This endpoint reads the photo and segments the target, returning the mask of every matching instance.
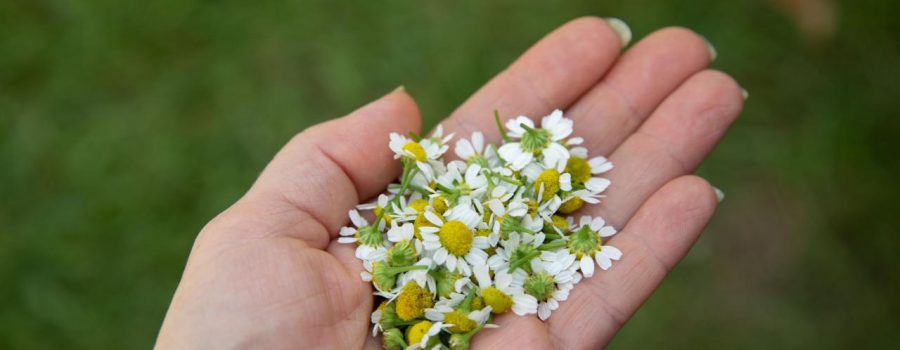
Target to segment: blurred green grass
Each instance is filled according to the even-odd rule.
[[[706,35],[720,53],[713,67],[731,73],[751,94],[741,119],[698,173],[728,193],[718,214],[699,244],[612,343],[611,348],[832,348],[900,346],[900,295],[898,215],[900,73],[898,2],[839,1],[831,23],[815,4],[827,6],[832,1],[640,1],[619,3],[512,1],[468,1],[455,5],[432,2],[265,2],[166,0],[144,3],[96,0],[74,2],[17,0],[0,2],[0,320],[0,348],[145,348],[152,345],[195,235],[204,223],[239,197],[278,148],[294,133],[314,123],[344,114],[403,83],[417,99],[430,127],[539,37],[569,19],[587,14],[625,18],[638,38],[664,25],[684,25]]]

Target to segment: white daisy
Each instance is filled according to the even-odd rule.
[[[496,271],[508,271],[511,267],[513,273],[519,268],[526,266],[530,266],[540,255],[538,248],[544,243],[545,236],[543,233],[531,234],[520,234],[517,232],[512,232],[508,234],[508,238],[500,241],[499,246],[495,248],[495,253],[488,258],[487,263],[491,270]]]
[[[424,216],[435,227],[420,227],[420,232],[422,237],[424,249],[433,252],[432,259],[438,264],[445,265],[449,271],[458,271],[465,276],[471,276],[471,265],[480,265],[486,262],[488,255],[484,250],[490,247],[488,238],[474,235],[473,228],[458,220],[445,221],[431,211],[426,211]]]
[[[496,153],[492,147],[485,147],[483,134],[477,131],[472,133],[471,140],[462,138],[456,142],[455,152],[458,157],[470,163],[478,163],[485,167],[498,165],[494,161],[496,157]]]
[[[519,269],[510,274],[504,269],[495,272],[493,282],[492,280],[488,265],[482,265],[474,267],[474,274],[479,284],[481,295],[487,305],[491,306],[494,313],[501,314],[510,309],[518,315],[522,316],[536,313],[538,304],[535,297],[524,292],[523,285],[528,274],[523,270]]]
[[[511,168],[515,170],[520,170],[533,161],[536,155],[540,155],[543,163],[549,167],[564,159],[569,157],[569,150],[559,142],[572,133],[572,120],[563,117],[562,111],[556,110],[543,118],[541,128],[536,128],[529,117],[521,116],[514,118],[507,122],[506,126],[509,130],[508,136],[519,140],[519,142],[509,142],[501,146],[498,151],[499,156],[509,163]]]
[[[358,243],[355,253],[356,258],[366,261],[377,260],[383,259],[387,250],[385,246],[385,240],[382,231],[386,222],[380,221],[378,227],[370,226],[368,222],[355,209],[349,211],[349,216],[352,222],[355,227],[342,227],[339,232],[338,243]]]
[[[569,292],[574,286],[576,273],[571,269],[553,270],[541,263],[532,264],[533,271],[525,280],[523,284],[523,288],[527,294],[534,296],[538,300],[537,312],[538,316],[541,320],[545,320],[549,318],[552,311],[559,307],[559,302],[566,300],[569,296]]]
[[[603,244],[603,239],[613,235],[617,232],[612,226],[606,225],[604,220],[600,217],[581,216],[580,225],[569,237],[567,248],[559,250],[568,255],[571,259],[579,261],[579,268],[582,274],[586,277],[591,277],[594,272],[594,262],[602,269],[606,270],[610,268],[613,260],[618,260],[622,257],[622,252],[613,246]]]

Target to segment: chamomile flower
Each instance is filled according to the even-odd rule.
[[[447,172],[436,179],[437,184],[442,191],[458,195],[466,195],[474,197],[481,197],[487,190],[488,181],[481,171],[483,168],[478,164],[467,165],[463,162],[455,161],[449,164],[447,168]]]
[[[484,167],[493,166],[497,166],[495,150],[490,146],[485,147],[483,134],[477,131],[472,133],[471,140],[462,138],[457,141],[454,151],[459,158],[470,164],[475,163],[482,165]]]
[[[543,118],[541,127],[537,129],[528,117],[520,116],[507,122],[508,134],[511,138],[519,139],[519,142],[510,142],[505,144],[498,149],[499,156],[509,163],[512,170],[520,170],[533,161],[536,156],[540,155],[544,164],[550,167],[558,162],[569,157],[569,150],[559,142],[571,134],[573,122],[569,119],[563,117],[562,111],[556,110],[549,115]]]
[[[387,250],[385,247],[385,238],[381,231],[384,225],[384,221],[380,222],[378,227],[369,225],[368,221],[361,216],[357,210],[349,210],[349,216],[351,221],[355,227],[342,227],[339,232],[338,243],[358,243],[355,255],[359,260],[369,261],[383,259]]]
[[[585,188],[592,192],[597,193],[603,192],[611,183],[608,179],[592,175],[601,174],[607,172],[613,168],[613,164],[604,157],[595,157],[589,160],[579,157],[573,156],[568,159],[565,166],[565,171],[571,174],[573,182],[577,184],[583,184]]]
[[[481,309],[468,311],[467,307],[458,307],[463,301],[454,306],[449,303],[439,304],[427,311],[425,317],[430,320],[435,322],[439,321],[450,326],[447,331],[458,334],[469,332],[486,323],[491,314],[491,306],[486,306]]]
[[[415,162],[418,169],[426,179],[433,179],[439,173],[443,163],[438,160],[449,147],[440,142],[441,138],[426,138],[416,141],[396,133],[390,133],[390,139],[389,146],[395,154],[395,159],[403,159]]]
[[[434,213],[426,211],[424,215],[434,227],[421,227],[420,231],[422,236],[424,249],[433,252],[432,259],[438,264],[443,264],[451,271],[459,270],[461,274],[467,276],[471,275],[471,265],[480,265],[485,263],[488,256],[484,250],[490,246],[487,237],[475,237],[473,228],[458,220],[445,221]]]
[[[527,274],[524,270],[518,269],[512,273],[510,273],[503,269],[496,271],[492,280],[489,268],[486,264],[474,267],[474,275],[477,279],[481,295],[486,305],[491,306],[493,314],[501,314],[511,310],[518,315],[522,316],[536,313],[538,304],[537,299],[533,296],[524,292],[523,285],[526,278]]]
[[[557,271],[544,269],[542,263],[532,264],[534,272],[528,275],[523,284],[523,288],[526,293],[535,297],[538,302],[537,311],[538,316],[541,320],[545,320],[549,318],[552,311],[559,307],[559,302],[564,301],[568,298],[569,292],[574,286],[575,279],[573,270],[568,268]]]
[[[619,260],[623,253],[618,249],[612,246],[603,244],[603,239],[611,236],[615,234],[616,230],[611,226],[606,225],[604,220],[600,217],[581,216],[580,225],[570,236],[565,250],[561,250],[574,260],[578,259],[580,272],[586,277],[591,277],[594,272],[594,262],[604,270],[610,269],[613,260]]]
[[[409,347],[405,350],[428,349],[437,346],[438,335],[441,331],[450,327],[452,325],[447,325],[442,322],[432,322],[427,320],[423,320],[410,327],[406,340]]]
[[[515,272],[518,268],[526,269],[530,269],[534,260],[538,258],[541,254],[539,248],[544,242],[545,238],[545,234],[541,233],[531,234],[521,234],[517,232],[510,232],[507,239],[500,241],[494,255],[489,257],[487,263],[491,270],[496,271],[506,270],[509,272]]]

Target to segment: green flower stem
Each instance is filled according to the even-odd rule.
[[[500,119],[499,111],[498,110],[494,110],[494,118],[501,135],[502,139],[506,142],[510,142],[511,140],[501,122]]]
[[[511,273],[516,269],[521,267],[528,263],[533,259],[541,255],[539,251],[534,251],[529,253],[523,257],[510,263],[509,266],[508,272]]]
[[[418,171],[418,168],[412,164],[408,161],[404,163],[404,167],[403,174],[401,178],[401,184],[400,189],[397,195],[393,199],[394,205],[399,205],[400,197],[404,196],[410,184],[411,180],[415,175]]]
[[[414,185],[410,185],[409,188],[410,189],[420,193],[421,194],[427,196],[432,194],[432,192],[427,189],[420,186]]]
[[[552,250],[561,248],[566,247],[567,242],[563,241],[556,241],[554,242],[546,243],[538,247],[539,250]]]

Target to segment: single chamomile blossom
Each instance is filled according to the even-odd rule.
[[[342,227],[339,232],[338,243],[358,243],[355,253],[356,257],[361,260],[367,261],[383,259],[387,250],[385,247],[385,240],[382,231],[384,227],[384,221],[379,222],[379,227],[371,226],[355,209],[349,211],[349,216],[352,222],[355,227]]]
[[[426,211],[424,215],[433,227],[420,227],[424,249],[433,252],[432,259],[438,264],[443,264],[451,271],[457,271],[466,276],[471,275],[471,265],[480,265],[485,263],[489,255],[483,250],[491,247],[486,237],[475,237],[473,228],[458,220],[445,221],[431,211]]]
[[[460,195],[468,195],[474,197],[481,197],[487,190],[488,180],[482,173],[482,165],[476,164],[466,165],[464,162],[454,161],[447,166],[447,172],[437,178],[436,181],[439,187],[444,191]]]
[[[510,232],[507,239],[501,240],[495,250],[495,254],[490,256],[487,261],[487,265],[494,271],[499,271],[504,270],[511,273],[515,272],[519,268],[526,269],[530,269],[533,261],[537,259],[540,255],[539,247],[544,243],[545,238],[545,234],[541,233],[531,234],[521,234],[517,232]]]
[[[533,161],[536,156],[540,155],[544,164],[550,166],[569,157],[569,150],[559,142],[572,133],[572,120],[563,117],[562,111],[556,109],[550,115],[543,117],[540,128],[536,128],[530,118],[523,116],[516,117],[507,122],[508,134],[511,138],[518,139],[518,142],[507,142],[498,149],[499,156],[509,163],[512,170],[520,170]]]
[[[574,229],[568,240],[566,250],[560,250],[564,252],[574,260],[578,260],[581,273],[586,277],[591,277],[594,272],[594,262],[604,270],[610,269],[613,260],[619,260],[622,256],[622,252],[613,246],[603,244],[603,239],[611,236],[615,234],[616,230],[611,226],[606,225],[604,220],[600,217],[582,216],[578,228]]]
[[[518,269],[512,273],[509,273],[504,269],[496,271],[492,280],[488,265],[482,265],[474,267],[474,273],[479,285],[481,297],[483,298],[485,305],[491,306],[492,310],[495,314],[501,314],[511,310],[518,315],[522,316],[536,313],[538,304],[537,299],[533,296],[525,293],[523,287],[527,274],[524,270]]]
[[[498,165],[496,161],[496,155],[494,150],[491,146],[485,147],[483,134],[477,131],[472,133],[471,140],[462,138],[457,141],[454,151],[459,158],[466,161],[468,163],[476,163],[485,167]]]
[[[552,311],[556,310],[559,306],[559,302],[564,301],[568,298],[570,290],[573,288],[576,281],[575,273],[573,269],[569,268],[558,270],[550,270],[546,269],[543,263],[532,264],[533,272],[526,277],[523,286],[525,293],[534,296],[538,302],[537,311],[539,319],[544,320],[548,319]]]
[[[443,163],[439,161],[448,146],[442,144],[433,138],[424,138],[418,141],[418,142],[396,133],[391,133],[390,138],[389,147],[395,154],[395,159],[404,159],[414,161],[417,167],[422,173],[426,179],[433,179],[436,175],[436,167],[442,167]]]
[[[429,345],[435,348],[441,347],[435,341],[440,332],[452,326],[445,324],[442,322],[433,322],[426,320],[424,320],[411,327],[414,327],[410,332],[410,337],[406,340],[409,345],[405,350],[429,349]],[[428,325],[427,329],[419,335],[415,335],[417,330],[415,327],[421,325]],[[414,341],[418,339],[418,343]]]
[[[471,331],[480,326],[485,325],[491,314],[492,307],[488,306],[477,310],[467,311],[463,308],[458,308],[448,303],[437,305],[433,308],[426,310],[425,317],[433,322],[442,322],[450,326],[447,330],[452,333],[466,333]]]

